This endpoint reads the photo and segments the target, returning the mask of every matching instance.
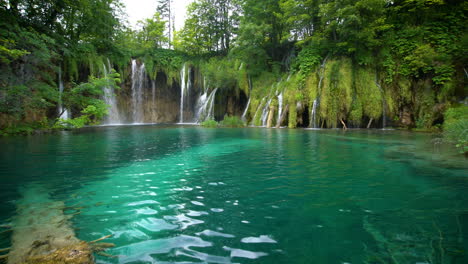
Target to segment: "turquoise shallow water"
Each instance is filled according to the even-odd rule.
[[[359,130],[346,132],[331,130],[221,129],[175,126],[94,127],[78,131],[30,137],[0,138],[0,224],[10,224],[15,215],[17,204],[21,202],[21,190],[32,186],[48,193],[51,199],[64,202],[68,206],[80,208],[81,213],[70,220],[79,239],[90,241],[112,233],[107,242],[115,243],[116,247],[106,251],[118,258],[97,257],[97,263],[409,263],[468,263],[468,167],[464,159],[445,152],[442,146],[427,135],[396,131],[373,131]],[[0,233],[0,248],[11,246],[10,233]],[[76,210],[67,210],[68,215]]]

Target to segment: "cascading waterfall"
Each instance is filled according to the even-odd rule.
[[[256,126],[255,125],[255,121],[262,106],[265,99],[266,98],[262,98],[262,99],[255,112],[254,116],[252,120],[252,125]]]
[[[152,80],[152,102],[154,108],[155,105],[156,89],[156,85],[155,80]]]
[[[381,86],[376,79],[375,83],[377,87],[378,87],[381,92],[382,96],[382,129],[385,129],[386,125],[386,107],[385,94]]]
[[[266,126],[267,124],[267,120],[269,111],[269,107],[271,103],[272,99],[273,98],[269,98],[263,109],[261,118],[262,124],[262,126]]]
[[[59,103],[58,108],[59,118],[66,120],[70,118],[70,115],[68,110],[63,108],[62,100],[62,96],[64,89],[63,81],[62,78],[61,69],[59,69],[58,77],[59,85]]]
[[[311,114],[310,127],[315,128],[317,128],[316,119],[316,115],[318,102],[318,98],[316,98],[315,100],[314,98]]]
[[[277,125],[278,127],[282,124],[280,124],[282,112],[283,102],[283,92],[282,92],[277,96],[278,102],[278,114]]]
[[[187,84],[185,79],[186,71],[186,64],[184,64],[181,71],[180,76],[181,76],[180,83],[181,88],[180,107],[179,123],[183,123],[184,119],[183,117],[184,111],[184,100],[185,96],[186,84]]]
[[[145,66],[143,62],[139,67],[136,60],[132,60],[132,88],[131,86],[132,92],[132,115],[134,123],[143,123],[143,100],[144,92],[143,88],[145,88],[146,78]]]
[[[114,87],[110,85],[106,85],[103,89],[104,93],[104,99],[105,103],[109,106],[108,110],[108,114],[105,119],[104,123],[107,124],[120,124],[121,120],[119,112],[117,105],[116,97],[114,89]],[[108,75],[112,70],[111,65],[109,60],[107,60],[107,69],[105,64],[103,64],[103,72],[105,78],[106,76],[106,79]]]
[[[327,55],[320,66],[319,73],[319,80],[317,88],[317,92],[319,95],[315,98],[313,102],[313,106],[311,110],[311,116],[310,120],[309,127],[314,128],[318,128],[316,116],[318,108],[320,105],[320,92],[321,84],[323,80],[324,76],[324,72],[327,58],[328,58],[328,55]]]
[[[215,96],[218,89],[219,88],[215,88],[207,97],[207,92],[204,93],[199,99],[199,104],[200,108],[197,111],[196,118],[198,123],[208,120],[213,119],[214,115],[214,106]]]
[[[245,121],[247,112],[248,112],[249,106],[250,106],[251,98],[249,97],[247,104],[241,118],[244,122]]]

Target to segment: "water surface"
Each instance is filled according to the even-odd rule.
[[[114,259],[98,256],[97,263],[435,263],[468,263],[468,184],[466,160],[450,153],[428,135],[396,131],[374,131],[360,130],[344,132],[332,130],[240,129],[208,129],[190,126],[126,126],[94,128],[48,135],[4,138],[0,140],[0,224],[9,225],[14,217],[23,189],[40,189],[56,201],[62,201],[71,208],[66,214],[81,212],[70,220],[79,239],[90,241],[109,234],[114,236],[106,240],[117,245],[106,252],[119,257]],[[0,248],[11,246],[10,234],[4,231],[0,236]]]

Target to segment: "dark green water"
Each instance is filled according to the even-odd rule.
[[[97,257],[98,263],[386,263],[468,263],[468,168],[464,159],[445,154],[441,146],[433,143],[428,135],[394,131],[334,131],[255,129],[207,129],[195,127],[153,126],[93,128],[60,134],[0,139],[0,224],[9,224],[21,199],[20,189],[38,185],[55,200],[82,208],[81,213],[71,220],[79,239],[90,241],[109,234],[114,236],[105,242],[115,243],[116,247],[106,252],[119,258]],[[10,233],[0,233],[0,248],[10,246]]]

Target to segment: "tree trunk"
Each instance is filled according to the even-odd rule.
[[[267,128],[271,128],[272,126],[272,125],[275,109],[273,105],[270,105],[269,113],[267,123]]]
[[[344,131],[345,130],[347,130],[348,129],[344,121],[342,120],[344,119],[340,119],[341,124],[342,123]]]

